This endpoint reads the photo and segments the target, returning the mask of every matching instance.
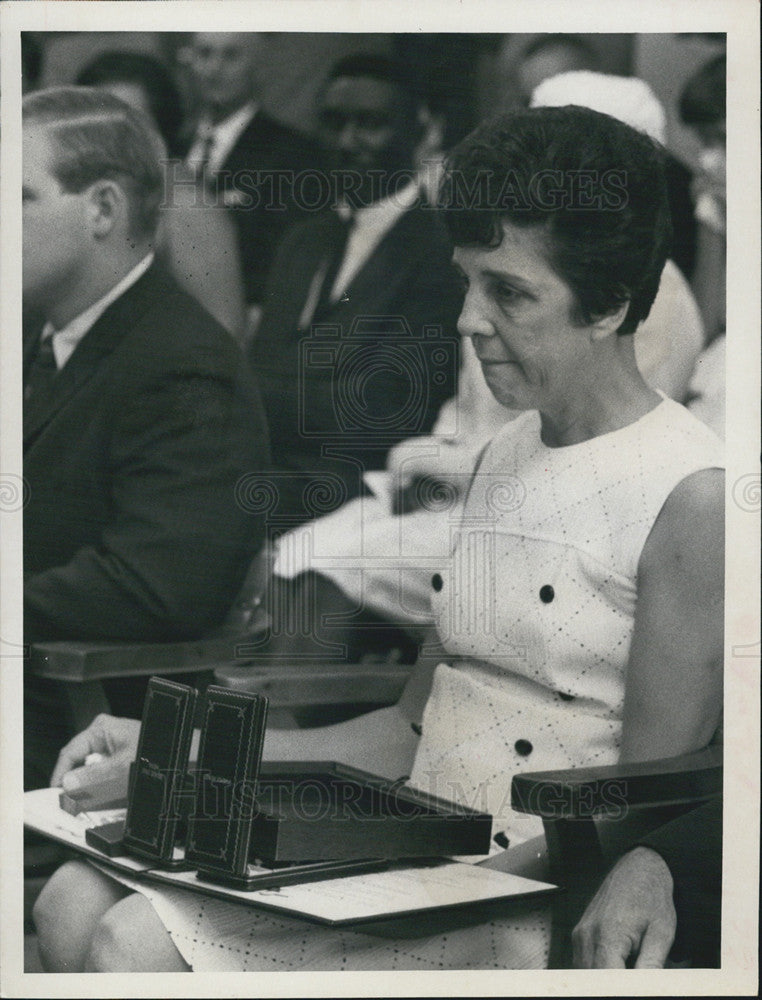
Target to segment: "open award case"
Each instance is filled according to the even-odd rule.
[[[452,860],[452,856],[485,856],[490,850],[491,816],[382,778],[335,762],[260,762],[268,707],[263,697],[210,686],[204,696],[198,760],[189,766],[188,760],[195,693],[182,685],[151,678],[136,757],[131,770],[126,810],[115,814],[113,796],[107,812],[98,814],[97,803],[88,801],[88,812],[74,815],[58,789],[40,789],[25,795],[25,824],[139,880],[160,882],[336,925],[386,919],[395,916],[547,892],[555,887],[477,865]]]
[[[261,888],[266,877],[261,868],[280,868],[281,880],[322,878],[382,868],[391,860],[461,854],[484,854],[489,851],[491,818],[353,768],[330,762],[260,763],[266,716],[265,699],[220,688],[211,688],[207,691],[195,780],[195,803],[188,825],[185,861],[198,869],[198,878],[244,889]]]
[[[487,854],[490,848],[491,816],[424,793],[412,788],[336,762],[269,762],[262,765],[251,840],[253,854],[266,864],[276,864],[334,859],[426,857]]]

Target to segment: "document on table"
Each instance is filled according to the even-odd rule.
[[[143,872],[153,867],[152,863],[128,856],[109,858],[85,842],[85,830],[125,818],[126,808],[83,812],[74,817],[59,807],[60,788],[43,788],[24,793],[23,817],[25,826],[54,840],[123,871]]]
[[[447,859],[400,861],[381,871],[254,891],[239,890],[199,879],[194,871],[168,871],[155,868],[154,863],[127,856],[108,857],[85,842],[86,828],[124,818],[125,809],[94,811],[72,816],[59,807],[60,788],[47,788],[27,792],[24,797],[24,822],[26,826],[117,870],[138,875],[141,879],[184,887],[192,891],[279,911],[333,925],[348,924],[393,918],[430,910],[517,897],[525,897],[554,891],[555,886],[473,864]]]
[[[250,892],[220,886],[198,879],[195,872],[151,872],[151,879],[221,897],[288,913],[333,925],[346,924],[392,918],[429,910],[516,897],[523,897],[554,891],[555,886],[476,865],[442,859],[423,863],[401,861],[384,871]]]
[[[379,500],[385,501],[388,509],[391,510],[393,492],[394,488],[394,477],[386,470],[368,470],[363,475],[363,482]]]

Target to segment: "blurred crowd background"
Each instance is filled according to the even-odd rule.
[[[432,111],[440,113],[445,123],[444,147],[466,134],[480,119],[519,104],[536,81],[521,77],[522,55],[540,36],[533,34],[387,34],[275,32],[258,34],[260,100],[266,111],[295,128],[311,134],[315,128],[315,98],[331,65],[344,55],[360,51],[395,55],[413,67]],[[724,50],[724,34],[622,34],[598,33],[565,36],[578,41],[581,52],[588,51],[602,73],[637,76],[649,83],[667,112],[667,143],[671,151],[689,166],[696,162],[700,146],[693,132],[680,121],[677,105],[680,93],[689,76],[712,56]],[[26,33],[34,65],[29,64],[29,85],[44,87],[73,83],[84,67],[100,53],[117,49],[150,53],[162,60],[174,73],[191,116],[193,112],[193,94],[185,67],[190,34],[181,32],[45,32]]]

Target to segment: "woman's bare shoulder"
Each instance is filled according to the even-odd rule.
[[[722,468],[706,468],[688,475],[677,484],[667,498],[655,522],[644,547],[640,562],[640,573],[647,572],[651,567],[663,566],[666,561],[677,561],[684,572],[693,567],[697,573],[703,573],[722,556],[724,543],[725,475]]]

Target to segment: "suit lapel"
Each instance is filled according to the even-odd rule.
[[[416,209],[412,208],[404,212],[384,235],[369,257],[354,276],[345,290],[346,301],[339,300],[334,306],[333,313],[337,318],[345,311],[355,314],[357,307],[352,302],[361,302],[364,311],[383,312],[388,302],[395,297],[397,282],[405,272],[404,262],[408,257],[409,243],[419,219]]]
[[[38,407],[33,408],[24,423],[24,442],[38,433],[87,383],[97,372],[105,359],[111,354],[160,292],[163,282],[157,273],[157,267],[153,267],[112,304],[108,308],[84,336],[67,362],[56,378],[51,397]]]
[[[256,169],[270,164],[272,157],[278,153],[278,147],[282,146],[289,132],[259,108],[240,134],[229,151],[221,167],[222,171],[233,173],[240,169]],[[293,163],[293,170],[298,166]],[[256,162],[252,160],[256,156]]]
[[[23,327],[22,360],[23,382],[26,384],[28,370],[35,357],[44,322],[41,317],[36,316],[33,318],[25,319]]]
[[[405,212],[384,236],[369,258],[352,279],[346,290],[346,301],[339,300],[320,320],[324,323],[335,323],[354,318],[357,312],[357,302],[362,303],[362,311],[383,312],[388,302],[394,298],[398,276],[406,272],[401,263],[407,258],[410,242],[420,239],[421,223],[420,209],[413,208]],[[294,329],[299,337],[309,330],[311,324],[300,325],[299,321],[305,314],[305,309],[315,275],[324,259],[331,231],[331,218],[326,216],[306,227],[293,237],[293,252],[289,258],[291,272],[288,285],[271,291],[274,298],[268,309],[282,339],[282,329]]]
[[[250,162],[251,152],[263,143],[263,126],[262,115],[261,111],[257,111],[237,138],[220,167],[220,170],[234,172],[236,169],[255,166]]]
[[[298,256],[294,260],[294,265],[299,266],[299,277],[294,280],[291,285],[295,293],[292,299],[294,314],[294,328],[300,331],[308,330],[312,321],[312,310],[307,309],[311,297],[316,300],[320,292],[320,282],[315,283],[320,276],[330,245],[333,228],[333,219],[327,214],[309,230],[309,239],[302,242],[298,248]],[[301,323],[306,317],[307,323]]]

